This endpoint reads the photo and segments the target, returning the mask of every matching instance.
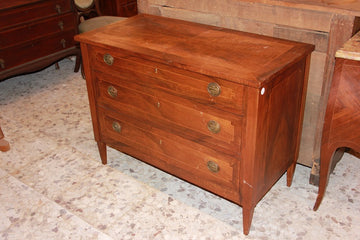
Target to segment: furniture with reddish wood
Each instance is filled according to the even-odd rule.
[[[98,144],[100,154],[103,164],[107,163],[106,146],[110,146],[232,201],[243,207],[243,230],[245,234],[249,233],[253,212],[256,205],[282,175],[287,172],[287,185],[291,184],[298,155],[305,99],[310,52],[315,48],[311,45],[288,41],[188,22],[148,15],[139,15],[75,37],[81,44],[95,138]]]
[[[137,14],[137,0],[99,0],[100,8],[102,14],[107,15],[117,16],[124,17],[129,17],[133,16]]]
[[[10,148],[10,146],[8,142],[4,139],[4,135],[2,131],[1,126],[0,127],[0,151],[4,152],[9,150]]]
[[[39,70],[67,56],[80,54],[79,49],[75,47],[75,42],[73,38],[77,33],[77,24],[71,0],[14,0],[10,1],[0,1],[0,80],[16,75]]]
[[[345,147],[350,148],[357,152],[360,152],[360,32],[359,32],[346,43],[344,47],[336,52],[336,57],[334,75],[331,86],[326,112],[322,137],[321,147],[320,170],[320,179],[318,196],[313,210],[317,210],[324,196],[328,180],[331,167],[333,164],[333,156],[338,149]]]

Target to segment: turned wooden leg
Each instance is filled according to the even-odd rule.
[[[107,163],[107,157],[106,144],[105,144],[101,142],[97,142],[99,152],[102,163],[102,164],[106,165]]]
[[[335,150],[336,149],[327,149],[325,150],[321,149],[320,164],[320,170],[319,187],[318,194],[313,210],[316,211],[319,207],[325,193],[326,187],[327,187],[328,179],[330,173],[330,169],[331,163]]]
[[[4,139],[4,135],[0,126],[0,151],[4,152],[9,150],[10,148],[10,146],[8,142]]]
[[[293,178],[296,166],[296,162],[295,160],[289,168],[288,167],[287,174],[287,186],[290,187],[292,183]]]
[[[251,207],[243,206],[243,214],[243,233],[246,235],[248,235],[250,230],[252,220],[254,212],[254,207]]]

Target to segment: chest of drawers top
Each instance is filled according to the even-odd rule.
[[[111,46],[111,48],[123,49],[137,54],[142,58],[163,63],[199,73],[222,78],[238,83],[259,88],[269,79],[272,74],[276,73],[285,66],[295,62],[312,51],[312,46],[305,44],[281,40],[232,30],[175,20],[169,21],[163,18],[147,15],[139,15],[125,22],[120,22],[86,34],[77,36],[78,41],[102,47]]]

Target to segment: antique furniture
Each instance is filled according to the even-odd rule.
[[[99,0],[99,6],[101,11],[104,15],[108,15],[125,17],[129,17],[133,16],[137,14],[137,0]]]
[[[10,146],[8,142],[4,139],[4,135],[2,131],[1,126],[0,127],[0,151],[5,152],[3,151],[8,151],[10,148]]]
[[[73,38],[77,32],[76,19],[71,0],[14,0],[10,1],[0,1],[0,80],[19,74],[39,70],[67,56],[80,54],[79,49],[75,47],[75,42]]]
[[[106,16],[101,13],[99,6],[99,0],[74,0],[74,5],[76,9],[77,15],[78,29],[79,33],[82,33],[96,29],[118,21],[126,19],[127,18],[115,16]],[[77,55],[76,64],[77,62],[76,68],[79,68],[82,61],[81,59],[81,55]],[[83,68],[80,69],[84,78]]]
[[[355,151],[360,152],[360,31],[355,36],[346,43],[343,48],[336,52],[336,61],[334,75],[331,86],[326,112],[322,138],[321,147],[320,172],[319,193],[313,210],[317,210],[323,198],[328,181],[330,170],[333,163],[333,155],[339,148],[346,147],[353,149]]]
[[[102,162],[107,163],[106,146],[112,147],[142,160],[174,175],[230,200],[242,206],[244,233],[248,235],[254,210],[257,203],[273,185],[286,171],[289,187],[292,180],[298,155],[307,81],[308,67],[312,45],[287,41],[182,21],[148,15],[139,15],[75,37],[81,44],[95,138],[97,142]]]
[[[103,15],[99,8],[99,4],[98,0],[73,0],[77,11],[79,26],[78,24],[79,33],[90,31],[95,29],[112,23],[118,21],[125,19],[126,18],[114,16],[107,16]]]
[[[315,44],[315,50],[312,54],[309,75],[309,85],[307,94],[302,137],[298,162],[309,167],[313,167],[310,181],[317,185],[319,176],[318,161],[320,154],[320,145],[323,120],[325,113],[325,108],[334,66],[335,53],[360,27],[360,1],[354,0],[231,0],[224,1],[218,0],[200,0],[196,1],[190,0],[175,1],[171,0],[138,0],[138,12],[175,18],[249,32],[307,43]]]

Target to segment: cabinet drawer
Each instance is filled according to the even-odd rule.
[[[9,29],[10,30],[0,32],[0,48],[6,48],[12,45],[17,45],[21,44],[26,41],[30,41],[56,33],[65,32],[69,30],[75,30],[76,26],[75,25],[75,21],[73,13],[70,13],[40,21],[31,23],[32,24],[23,25],[20,27]]]
[[[210,144],[225,148],[231,151],[236,147],[240,147],[239,138],[235,140],[235,130],[239,135],[240,123],[241,118],[231,114],[223,114],[222,112],[205,107],[200,104],[196,105],[184,105],[184,100],[180,98],[168,96],[169,97],[152,95],[129,88],[132,85],[122,86],[117,85],[108,82],[99,80],[97,83],[98,95],[97,102],[101,105],[113,110],[127,113],[128,115],[147,123],[150,127],[164,128],[168,128],[170,132],[177,132],[178,135],[195,140],[204,144]]]
[[[159,129],[155,129],[150,127],[147,128],[137,124],[137,120],[129,122],[127,116],[117,113],[108,111],[99,107],[99,114],[101,134],[102,140],[110,145],[115,142],[120,143],[127,146],[131,146],[136,152],[141,152],[145,154],[149,154],[147,161],[152,164],[165,170],[171,170],[179,173],[178,177],[194,176],[195,172],[198,179],[196,184],[203,182],[217,184],[222,187],[232,188],[236,185],[234,176],[236,175],[237,163],[235,159],[230,156],[205,147],[172,134]]]
[[[71,1],[67,0],[54,0],[50,1],[45,1],[30,5],[26,5],[12,9],[4,11],[4,12],[0,11],[0,29],[5,28],[10,28],[16,25],[20,26],[26,22],[34,21],[45,18],[59,15],[70,12],[72,8],[71,7]]]
[[[29,43],[8,48],[0,51],[0,57],[3,61],[3,66],[2,71],[12,67],[17,66],[35,59],[43,57],[54,53],[74,46],[75,44],[73,37],[75,33],[75,30],[70,30],[60,34],[52,35],[46,38],[39,39]]]
[[[138,86],[144,88],[148,91],[155,90],[159,90],[193,101],[215,107],[222,110],[242,115],[244,114],[244,86],[217,78],[211,77],[188,71],[183,70],[176,68],[150,62],[117,52],[112,57],[114,62],[110,65],[104,61],[104,56],[108,56],[106,49],[98,48],[92,49],[95,52],[91,60],[95,69],[99,71],[112,74],[123,81],[132,82],[136,82]]]

